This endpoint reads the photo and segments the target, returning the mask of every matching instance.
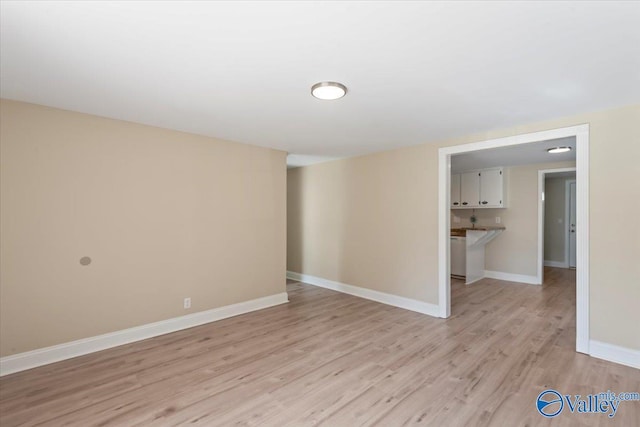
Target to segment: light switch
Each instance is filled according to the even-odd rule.
[[[453,218],[453,222],[456,223],[460,223],[460,217],[454,215]]]
[[[495,222],[496,224],[500,224],[501,222],[501,217],[497,216],[496,218],[495,216]]]

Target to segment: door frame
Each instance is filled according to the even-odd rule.
[[[577,150],[576,156],[577,214],[577,261],[576,284],[576,351],[589,354],[589,235],[589,124],[573,126],[488,140],[439,148],[439,175],[438,224],[439,228],[438,239],[439,302],[439,317],[446,318],[451,315],[451,290],[449,256],[450,214],[450,191],[451,155],[495,148],[499,148],[568,137],[575,137]],[[538,257],[540,257],[540,248],[538,248]],[[538,263],[544,263],[542,258]]]
[[[568,168],[560,168],[539,170],[538,173],[538,253],[537,276],[537,284],[542,284],[544,276],[544,224],[546,220],[545,213],[545,180],[547,175],[550,174],[562,172],[576,172],[577,167],[572,167]],[[566,185],[565,187],[565,228],[564,239],[565,243],[564,258],[564,264],[568,269],[568,232],[566,226],[567,222],[567,212]]]
[[[576,196],[577,194],[577,183],[576,179],[570,179],[565,181],[565,260],[566,268],[570,268],[570,233],[569,228],[571,212],[570,213],[571,205],[571,183],[576,183]],[[577,214],[577,202],[576,204],[576,216]]]

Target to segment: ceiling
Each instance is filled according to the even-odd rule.
[[[419,144],[499,128],[640,102],[640,2],[154,2],[1,2],[0,64],[2,97],[284,150],[300,161],[320,161]],[[348,95],[337,101],[319,101],[310,95],[311,84],[327,80],[339,81],[348,87]]]
[[[560,172],[546,173],[545,176],[545,180],[554,179],[555,179],[576,178],[576,172],[574,171],[570,171],[566,172]]]
[[[503,166],[507,167],[554,162],[576,161],[576,137],[562,138],[538,142],[471,152],[451,156],[451,169],[452,173],[457,173],[471,170]],[[571,151],[563,153],[551,154],[547,152],[547,149],[561,146],[572,147]]]

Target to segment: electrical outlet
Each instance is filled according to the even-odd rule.
[[[453,222],[456,223],[460,223],[460,217],[454,215],[453,218]]]
[[[500,224],[501,222],[501,217],[497,216],[495,218],[495,222],[496,224]]]
[[[184,309],[187,309],[191,308],[191,298],[189,297],[185,298],[184,299]]]

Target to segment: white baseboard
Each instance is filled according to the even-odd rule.
[[[428,303],[417,300],[373,290],[329,280],[314,276],[287,271],[287,278],[303,282],[309,284],[344,293],[371,300],[385,304],[429,315],[438,318],[440,313],[438,305]]]
[[[593,357],[628,366],[635,368],[640,369],[640,350],[635,350],[615,345],[593,340],[590,340],[589,345],[589,354]]]
[[[517,274],[494,271],[485,270],[484,274],[485,278],[489,278],[508,281],[529,284],[539,285],[541,284],[536,276],[526,275]]]
[[[481,277],[474,280],[470,281],[467,282],[465,279],[465,285],[470,285],[475,283],[485,278],[483,277]]]
[[[564,268],[568,268],[568,264],[565,262],[554,261],[548,260],[544,260],[544,266],[549,267]]]
[[[6,375],[44,365],[138,341],[216,321],[288,302],[287,292],[281,293],[204,311],[114,332],[48,347],[0,358],[0,376]]]

